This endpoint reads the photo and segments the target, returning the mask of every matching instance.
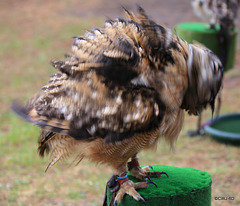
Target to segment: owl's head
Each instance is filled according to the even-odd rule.
[[[188,72],[188,88],[183,100],[182,107],[186,110],[191,114],[197,115],[210,103],[212,110],[214,110],[214,106],[216,95],[217,95],[222,84],[223,74],[223,67],[221,62],[217,56],[210,50],[198,44],[191,44],[188,46],[189,54],[187,62]]]

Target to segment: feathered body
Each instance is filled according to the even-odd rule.
[[[240,2],[239,0],[193,0],[192,2],[192,6],[194,10],[194,13],[203,20],[210,20],[211,27],[218,23],[220,26],[222,30],[233,30],[235,27],[236,22],[238,13],[238,9]]]
[[[211,51],[191,45],[174,35],[170,30],[158,25],[147,17],[143,9],[139,8],[138,17],[125,10],[129,20],[118,19],[106,21],[103,28],[95,28],[85,33],[84,37],[76,37],[72,47],[72,53],[66,56],[65,61],[52,61],[53,66],[59,71],[50,77],[48,85],[44,86],[41,92],[33,98],[23,107],[13,103],[13,109],[21,116],[42,128],[42,132],[39,139],[39,152],[41,156],[50,151],[53,159],[49,167],[59,160],[67,157],[71,154],[76,154],[75,163],[79,163],[84,158],[88,158],[98,163],[103,163],[112,167],[115,174],[121,174],[127,170],[127,163],[129,159],[136,156],[138,152],[144,149],[156,147],[157,141],[163,137],[171,144],[175,141],[179,134],[183,124],[184,110],[196,115],[210,103],[213,105],[215,97],[220,87],[222,78],[222,70],[220,61]]]

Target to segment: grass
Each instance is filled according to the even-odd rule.
[[[111,169],[100,165],[96,165],[86,160],[76,167],[69,167],[70,161],[64,162],[55,166],[45,174],[44,171],[49,161],[49,158],[42,159],[37,156],[37,137],[39,133],[38,128],[21,120],[10,111],[9,107],[12,101],[16,99],[24,101],[38,91],[47,81],[50,74],[54,73],[54,69],[49,65],[49,61],[53,58],[61,59],[70,49],[72,37],[82,33],[87,28],[98,25],[102,25],[103,20],[90,17],[86,19],[73,17],[65,17],[56,12],[50,12],[48,21],[39,14],[31,17],[32,23],[24,21],[21,25],[17,19],[29,18],[27,13],[18,13],[17,17],[8,15],[6,19],[0,18],[0,40],[1,44],[0,51],[0,149],[0,205],[17,206],[42,205],[46,206],[55,205],[101,205],[106,181],[111,175]],[[231,202],[213,201],[213,205],[240,205],[240,197],[238,193],[240,189],[240,165],[239,161],[240,151],[238,147],[218,143],[207,136],[195,138],[190,138],[185,135],[186,131],[195,127],[196,117],[187,117],[184,128],[175,147],[175,152],[170,152],[166,143],[160,141],[157,151],[143,151],[139,156],[142,165],[153,164],[162,164],[183,167],[191,167],[209,172],[213,180],[213,189],[212,196],[234,196],[235,200]],[[236,62],[236,67],[225,76],[227,88],[223,90],[223,102],[222,113],[239,111],[240,106],[239,99],[240,92],[238,83],[233,84],[236,78],[240,77],[239,62]],[[204,120],[211,116],[210,111],[204,113]],[[60,12],[59,5],[56,5],[56,10]],[[13,9],[13,13],[21,12]],[[37,18],[42,18],[42,22]],[[238,50],[238,58],[240,53]]]
[[[63,26],[56,25],[56,28],[52,29],[52,25],[45,25],[39,28],[30,34],[30,38],[23,38],[26,34],[20,27],[16,26],[11,27],[6,22],[0,22],[2,30],[0,34],[0,39],[2,43],[0,49],[0,57],[5,60],[0,62],[0,70],[2,75],[0,77],[0,92],[1,96],[0,113],[0,161],[1,165],[0,170],[0,205],[77,205],[81,204],[88,205],[98,205],[101,201],[105,187],[105,182],[111,173],[109,168],[106,169],[102,167],[104,174],[100,173],[99,167],[91,163],[85,161],[81,167],[69,168],[70,161],[65,162],[54,168],[47,173],[43,173],[50,159],[39,159],[37,152],[37,137],[40,133],[38,128],[23,121],[10,111],[9,106],[14,99],[24,101],[39,90],[47,81],[50,74],[54,73],[54,69],[50,66],[49,61],[53,58],[61,59],[66,52],[70,51],[71,42],[73,41],[71,37],[82,34],[89,24],[99,24],[100,20],[84,19],[81,21],[72,22]],[[67,172],[63,175],[62,170]],[[89,203],[85,204],[86,200]]]

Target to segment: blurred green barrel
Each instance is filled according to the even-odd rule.
[[[153,171],[164,171],[169,175],[169,179],[166,175],[162,175],[161,178],[150,178],[158,185],[157,189],[153,184],[149,184],[147,188],[137,190],[141,196],[145,199],[146,203],[145,205],[142,201],[137,201],[132,197],[128,195],[125,195],[121,203],[116,206],[140,206],[144,205],[151,206],[211,206],[211,186],[212,182],[211,177],[208,172],[198,170],[193,168],[182,168],[170,166],[160,165],[153,165]],[[107,187],[107,205],[109,205],[111,200],[112,194]],[[133,177],[129,172],[128,178],[134,182],[138,182],[141,181]]]
[[[193,40],[195,40],[200,43],[201,43],[207,47],[211,50],[219,57],[220,57],[220,50],[221,50],[217,34],[220,29],[219,25],[216,25],[216,29],[209,29],[209,24],[205,23],[188,22],[184,22],[179,24],[175,26],[175,31],[178,36],[185,40],[189,43],[193,43]],[[237,36],[238,32],[236,28],[230,34],[229,42],[228,53],[226,60],[225,71],[226,71],[234,66],[235,57],[237,41]],[[226,35],[226,33],[223,34]]]

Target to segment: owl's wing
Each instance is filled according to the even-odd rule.
[[[149,74],[155,70],[159,70],[164,71],[165,66],[174,61],[169,47],[174,47],[171,32],[149,20],[144,11],[139,6],[139,13],[138,18],[126,10],[129,20],[127,21],[120,19],[107,21],[102,29],[93,29],[89,31],[82,37],[76,37],[72,49],[72,54],[68,55],[65,61],[52,61],[53,66],[60,71],[51,77],[48,85],[43,87],[41,93],[34,98],[24,107],[19,106],[19,104],[13,104],[13,109],[22,117],[48,131],[72,136],[78,139],[84,139],[93,138],[97,136],[104,138],[106,142],[115,142],[131,137],[134,133],[150,130],[158,126],[166,108],[159,98],[156,91],[152,89],[147,79]]]
[[[31,100],[24,108],[16,103],[12,105],[13,110],[25,119],[39,126],[44,130],[62,134],[69,135],[77,139],[86,139],[98,137],[104,138],[105,142],[112,143],[123,140],[131,137],[137,133],[150,131],[158,126],[164,114],[165,108],[164,104],[159,100],[155,90],[147,88],[143,86],[133,87],[118,87],[112,88],[101,82],[95,71],[92,71],[84,76],[81,82],[70,79],[61,80],[53,86],[44,87],[44,91],[39,95]],[[65,79],[63,77],[58,74],[60,78]],[[60,81],[64,81],[61,85]]]

